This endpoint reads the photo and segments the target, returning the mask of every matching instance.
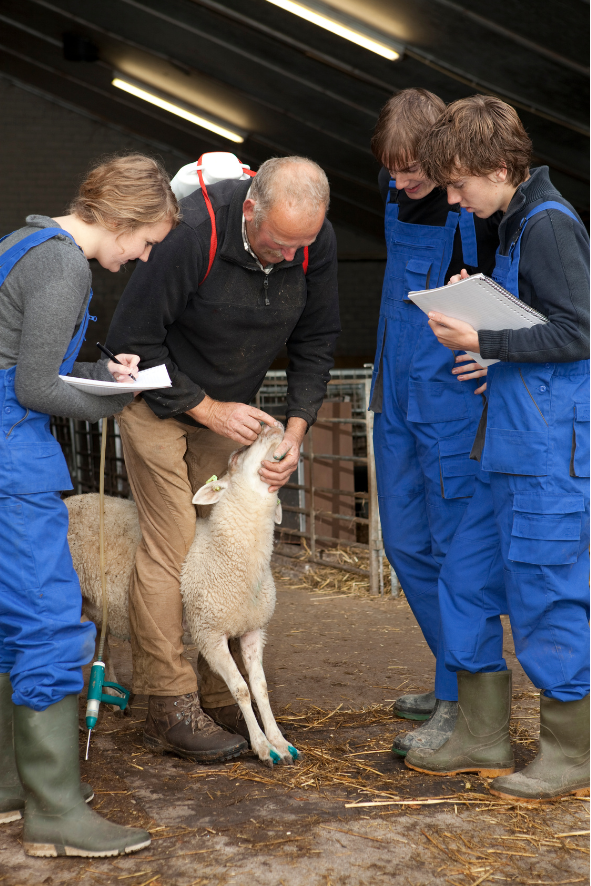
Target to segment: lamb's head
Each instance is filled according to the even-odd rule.
[[[259,496],[261,505],[272,510],[275,506],[275,522],[281,523],[281,505],[277,496],[269,494],[269,486],[260,478],[259,471],[263,460],[271,460],[284,435],[284,428],[280,421],[271,426],[261,423],[261,430],[256,440],[251,444],[233,452],[229,459],[227,471],[219,478],[212,478],[194,494],[193,504],[212,505],[220,500],[232,486],[248,490],[252,494]]]

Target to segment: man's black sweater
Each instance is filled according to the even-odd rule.
[[[548,317],[550,322],[523,329],[495,331],[483,330],[479,332],[480,352],[483,358],[515,362],[570,362],[589,358],[589,238],[584,227],[559,210],[546,208],[529,220],[522,235],[518,282],[520,299]],[[548,166],[530,170],[530,178],[517,189],[499,227],[500,252],[506,256],[523,220],[534,207],[545,201],[559,202],[576,214],[573,208],[554,187],[549,179]]]
[[[283,346],[287,345],[289,361],[288,374],[287,417],[299,416],[312,425],[323,399],[333,361],[332,356],[339,330],[336,239],[331,225],[326,219],[315,242],[309,247],[309,261],[306,275],[303,270],[304,249],[300,248],[292,261],[281,261],[267,276],[244,247],[242,235],[242,207],[250,182],[223,181],[207,188],[215,213],[218,245],[213,265],[204,283],[211,243],[211,224],[200,189],[181,202],[183,221],[162,243],[153,248],[148,261],[136,269],[117,306],[106,342],[114,353],[137,353],[141,358],[140,369],[166,363],[172,382],[172,388],[143,393],[144,399],[159,418],[173,417],[189,425],[199,424],[184,413],[200,403],[206,394],[220,401],[251,402],[272,362]]]

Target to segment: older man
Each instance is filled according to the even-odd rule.
[[[215,215],[218,249],[208,274],[213,227],[200,189],[182,201],[183,221],[152,253],[148,262],[135,270],[114,315],[107,343],[116,352],[139,353],[142,368],[166,363],[173,387],[139,396],[119,417],[126,464],[143,531],[129,591],[135,692],[150,696],[143,743],[157,751],[167,750],[199,762],[226,760],[246,749],[247,731],[239,710],[224,682],[199,659],[201,709],[198,698],[196,673],[184,655],[179,570],[194,536],[196,515],[191,495],[213,475],[224,472],[231,450],[255,440],[263,422],[272,422],[270,415],[249,406],[276,355],[286,344],[289,357],[286,434],[272,461],[262,462],[261,475],[274,492],[287,482],[298,462],[300,445],[323,400],[339,328],[336,244],[333,229],[325,217],[329,199],[328,180],[319,166],[303,157],[286,157],[265,161],[254,180],[220,182],[208,188]],[[232,651],[241,670],[245,675],[237,646]]]

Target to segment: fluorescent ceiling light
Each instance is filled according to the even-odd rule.
[[[275,5],[352,42],[384,57],[389,60],[398,60],[404,52],[403,47],[361,22],[323,3],[312,1],[304,5],[292,0],[267,0]]]
[[[217,122],[210,118],[194,112],[189,106],[177,100],[171,101],[169,97],[152,88],[139,83],[126,75],[116,74],[112,81],[112,85],[132,95],[180,117],[198,126],[213,132],[235,143],[243,143],[246,133],[228,129],[226,125],[221,122]]]

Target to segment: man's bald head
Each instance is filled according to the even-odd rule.
[[[246,199],[253,201],[254,224],[258,227],[271,210],[278,210],[283,214],[292,218],[307,218],[318,217],[321,210],[325,214],[328,208],[330,194],[328,181],[325,173],[317,163],[304,157],[292,156],[281,158],[273,158],[264,162],[253,180]]]

